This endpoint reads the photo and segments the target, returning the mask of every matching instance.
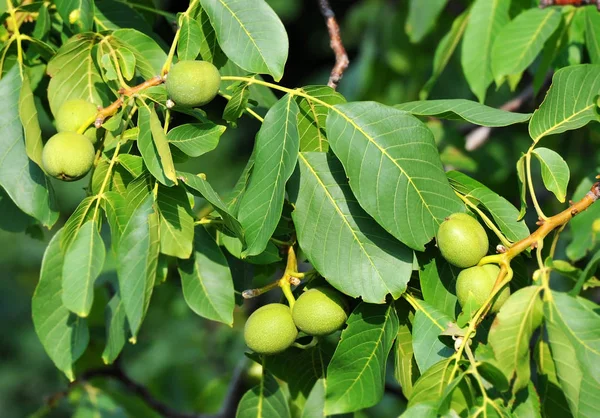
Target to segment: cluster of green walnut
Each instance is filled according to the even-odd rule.
[[[47,174],[64,181],[74,181],[82,178],[90,171],[94,163],[95,155],[95,145],[102,132],[93,125],[99,108],[93,103],[80,99],[72,99],[63,103],[55,116],[57,133],[48,140],[44,147],[42,154],[42,165]],[[212,63],[204,61],[180,61],[172,67],[166,79],[166,87],[169,98],[175,105],[183,107],[196,107],[204,105],[212,101],[219,91],[221,77],[218,70]],[[78,132],[88,127],[83,134]]]
[[[493,290],[500,268],[494,264],[477,265],[483,257],[487,255],[489,247],[488,237],[485,230],[477,220],[465,213],[457,213],[447,217],[440,226],[437,235],[437,245],[442,255],[450,264],[463,269],[458,275],[456,282],[456,295],[459,303],[464,309],[468,303],[473,312],[481,308]],[[491,312],[496,313],[510,296],[510,290],[507,285],[498,295],[491,307]]]
[[[308,336],[319,337],[328,335],[342,328],[347,319],[348,302],[344,295],[331,287],[315,287],[304,292],[294,303],[292,308],[280,303],[271,303],[260,308],[250,315],[245,325],[244,334],[245,341],[248,347],[258,354],[270,355],[280,353],[292,345],[298,337],[299,330]]]

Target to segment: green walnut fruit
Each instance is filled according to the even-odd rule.
[[[56,116],[56,127],[58,132],[76,132],[85,124],[89,124],[94,119],[98,112],[97,106],[83,99],[74,99],[65,101],[59,109]],[[94,144],[97,142],[97,130],[92,124],[83,134]]]
[[[206,61],[180,61],[172,67],[168,74],[166,82],[166,87],[169,98],[178,106],[189,107],[197,107],[208,103],[213,100],[219,90],[221,79],[218,69],[211,63]]]
[[[498,266],[490,264],[482,266],[477,266],[465,269],[460,272],[457,278],[456,285],[456,295],[461,306],[465,307],[470,297],[475,309],[479,309],[484,303],[491,293],[500,270]],[[507,285],[500,292],[491,308],[491,312],[497,312],[510,295],[510,290]]]
[[[298,332],[293,320],[291,312],[289,307],[285,305],[276,303],[272,303],[264,306],[256,310],[248,319],[245,325],[244,334],[245,341],[248,347],[258,354],[275,354],[283,351],[293,344],[297,336]]]
[[[87,174],[93,165],[95,154],[94,147],[90,141],[83,135],[73,132],[60,132],[51,137],[45,145],[42,154],[42,163],[45,171],[50,175],[64,181],[73,181],[81,178]]]
[[[323,287],[316,287],[308,290],[301,295],[296,302],[292,310],[292,314],[294,322],[299,329],[307,334],[315,336],[322,336],[330,334],[341,328],[347,320],[347,306],[345,297],[339,292],[331,288]]]
[[[466,214],[462,213],[455,213],[446,219],[440,226],[436,238],[438,247],[443,257],[450,263],[461,268],[467,268],[475,265],[487,254],[489,246],[488,238],[485,231],[478,221]]]

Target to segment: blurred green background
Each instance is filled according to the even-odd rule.
[[[199,318],[186,305],[182,297],[179,280],[168,280],[157,288],[137,344],[125,346],[120,362],[130,376],[147,387],[155,397],[177,410],[213,413],[218,411],[235,368],[247,365],[241,333],[246,313],[238,311],[233,329]],[[28,235],[0,230],[0,309],[2,314],[0,356],[0,413],[3,418],[22,417],[35,413],[52,417],[85,416],[72,407],[73,402],[94,396],[92,386],[79,388],[49,411],[43,407],[50,396],[66,389],[68,383],[46,355],[34,332],[31,317],[31,297],[36,285],[43,251],[53,232],[33,230]],[[372,100],[393,104],[418,99],[418,93],[431,74],[434,51],[438,43],[468,2],[450,1],[433,31],[418,45],[411,44],[404,31],[408,1],[363,0],[359,1],[333,1],[351,63],[338,89],[349,100]],[[472,126],[430,120],[429,124],[436,135],[445,165],[466,172],[518,206],[519,200],[515,163],[530,142],[526,125],[494,130],[489,141],[475,152],[465,152],[465,134]],[[312,84],[326,84],[333,60],[325,25],[315,0],[269,0],[286,25],[290,39],[290,52],[283,84],[290,87]],[[202,157],[185,162],[185,171],[204,172],[219,192],[225,193],[233,186],[252,149],[254,136],[259,126],[253,119],[244,117],[236,128],[229,127],[215,151]],[[561,153],[571,168],[570,196],[583,178],[593,173],[600,164],[600,132],[596,126],[546,139],[545,146]],[[430,94],[430,98],[474,98],[461,72],[459,59],[456,53]],[[106,416],[154,417],[158,416],[118,383],[105,379],[95,379],[94,385],[103,389],[124,408]],[[104,322],[102,309],[95,309],[90,320],[91,338],[90,347],[76,366],[78,372],[101,364],[100,356],[104,343]],[[84,196],[87,178],[71,184],[55,182],[63,223]],[[390,391],[378,406],[356,416],[382,418],[398,416],[406,403],[401,396]],[[173,34],[171,22],[149,14],[150,22],[168,44]],[[541,203],[548,215],[564,208],[538,182]],[[505,86],[496,91],[491,87],[486,105],[499,106],[515,95]],[[185,10],[187,1],[162,1],[160,8],[174,12]],[[211,104],[207,112],[218,119],[226,102],[222,98]],[[109,259],[101,280],[114,280],[113,262]],[[565,243],[569,242],[568,228],[559,246],[557,257],[565,259]],[[543,95],[525,103],[522,111],[532,111],[541,101]],[[15,229],[16,218],[0,222],[2,229]],[[101,286],[96,295],[98,301],[106,299],[105,288]],[[524,76],[520,89],[532,81],[531,74]],[[254,271],[263,280],[273,271]],[[531,212],[526,219],[531,227],[536,222]],[[53,127],[47,124],[44,131],[51,135]],[[98,400],[110,406],[110,398]],[[244,384],[251,385],[251,377],[247,377]],[[392,386],[392,373],[387,374]],[[240,272],[250,277],[252,272]]]

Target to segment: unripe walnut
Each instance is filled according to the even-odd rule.
[[[330,334],[341,328],[347,320],[347,304],[345,298],[341,293],[334,289],[326,287],[311,288],[305,292],[298,298],[292,310],[292,314],[294,322],[299,329],[307,334],[315,336],[322,336]]]
[[[488,252],[489,244],[488,238],[484,229],[475,219],[468,215],[463,213],[455,213],[446,219],[440,226],[436,238],[438,247],[443,257],[450,263],[458,267],[465,268],[476,265]]]
[[[169,97],[176,105],[186,107],[197,107],[208,103],[214,99],[218,92],[221,80],[220,74],[218,70],[212,63],[205,61],[180,61],[172,67],[167,76],[166,85],[167,92]]]
[[[465,269],[460,272],[457,278],[456,285],[456,294],[460,305],[464,308],[468,302],[470,296],[475,310],[479,309],[487,299],[491,293],[499,273],[500,269],[497,265],[490,264],[482,266],[477,266]],[[500,292],[497,297],[491,308],[491,312],[497,312],[510,295],[510,290],[507,284]]]
[[[85,136],[72,132],[60,132],[50,138],[43,148],[42,155],[42,163],[45,171],[50,175],[64,181],[73,181],[81,178],[87,174],[93,165],[95,154],[94,148],[91,142]]]
[[[92,103],[82,99],[72,99],[64,102],[59,109],[56,115],[56,127],[58,132],[77,132],[84,124],[89,123],[98,114],[97,106]],[[94,145],[97,140],[97,130],[92,123],[86,130],[84,134]]]
[[[290,308],[285,305],[277,303],[273,303],[264,306],[256,310],[248,319],[245,325],[244,334],[245,341],[248,347],[258,354],[275,354],[283,351],[293,344],[297,336],[298,332],[291,315]]]

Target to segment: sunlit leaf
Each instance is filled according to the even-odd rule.
[[[169,187],[159,186],[157,198],[157,205],[160,216],[160,249],[161,253],[175,257],[185,259],[189,258],[192,253],[193,240],[194,236],[194,220],[186,189],[180,186],[168,188]]]
[[[177,55],[180,60],[195,60],[200,53],[203,34],[199,23],[195,20],[191,18],[189,14],[183,14],[180,25],[180,37],[177,46]]]
[[[403,293],[412,272],[412,251],[396,241],[365,213],[355,201],[346,180],[342,166],[336,159],[325,154],[325,153],[299,153],[300,176],[299,180],[300,186],[297,197],[292,199],[295,203],[295,209],[292,214],[300,246],[315,268],[335,287],[347,294],[372,303],[383,303],[388,292],[396,299]]]
[[[570,176],[570,171],[568,166],[564,159],[556,152],[547,148],[540,147],[534,149],[533,154],[539,159],[541,166],[541,172],[543,181],[546,188],[552,192],[561,203],[565,201],[568,183]]]
[[[454,194],[444,173],[432,133],[416,118],[405,112],[373,102],[355,102],[335,106],[327,118],[327,132],[331,147],[343,165],[352,190],[362,208],[390,233],[411,248],[422,251],[425,244],[433,238],[441,222],[450,214],[464,211],[464,206]]]
[[[393,304],[385,305],[378,305],[368,304],[363,302],[354,309],[347,322],[347,328],[342,331],[341,340],[327,369],[327,381],[325,411],[329,415],[351,412],[369,407],[379,402],[383,395],[385,379],[386,360],[398,331],[398,318]]]
[[[153,196],[149,195],[133,213],[120,239],[117,255],[117,268],[120,292],[130,329],[135,340],[143,319],[147,310],[154,285],[159,249],[159,233],[158,216],[153,206]]]
[[[530,357],[529,348],[532,335],[537,325],[533,321],[539,313],[535,302],[539,303],[541,287],[531,286],[519,290],[509,297],[500,310],[493,323],[489,335],[489,342],[494,351],[498,364],[509,379],[516,377],[514,384],[515,391],[525,388],[530,380]]]
[[[579,128],[592,121],[600,121],[600,114],[597,110],[596,98],[600,91],[600,65],[582,64],[567,67],[559,70],[554,74],[550,88],[543,102],[533,115],[529,124],[529,133],[535,144],[545,136],[559,133]]]
[[[448,0],[434,0],[430,1],[426,8],[421,6],[423,6],[420,0],[411,0],[409,4],[409,10],[407,20],[405,26],[406,33],[409,35],[411,42],[416,43],[420,42],[431,30],[434,26],[440,14],[444,8]]]
[[[97,225],[94,220],[89,220],[79,229],[75,237],[65,253],[62,277],[62,285],[63,291],[62,295],[63,305],[73,312],[82,317],[87,317],[92,307],[94,292],[94,283],[104,267],[105,253],[104,243],[98,231]]]
[[[318,102],[301,97],[297,97],[297,101],[299,109],[298,122],[298,129],[300,137],[300,151],[307,152],[313,151],[328,152],[329,146],[326,135],[326,120],[328,112],[328,108]],[[343,96],[331,88],[326,86],[307,86],[302,88],[302,91],[315,98],[331,105],[343,103],[346,101]]]
[[[33,217],[49,229],[57,220],[58,216],[50,183],[40,168],[28,158],[22,124],[19,115],[19,102],[22,86],[18,66],[15,66],[0,79],[0,95],[2,99],[0,106],[0,184],[11,199],[23,212]]]
[[[285,396],[280,386],[273,376],[267,371],[263,371],[263,375],[259,384],[244,394],[238,405],[236,414],[236,418],[288,418],[292,416]]]
[[[417,364],[422,375],[432,366],[440,361],[449,357],[453,354],[454,350],[445,344],[438,337],[446,328],[453,318],[446,315],[424,301],[418,300],[418,305],[413,322],[412,332],[413,348]]]
[[[42,140],[42,134],[38,118],[38,115],[29,79],[25,72],[23,80],[19,100],[19,115],[24,129],[25,149],[28,157],[33,161],[42,169],[42,151],[43,147]]]
[[[514,113],[499,109],[494,108],[475,102],[463,99],[448,99],[444,100],[432,100],[408,102],[396,105],[394,107],[408,112],[414,115],[423,116],[435,116],[441,118],[453,120],[463,120],[481,126],[498,127],[527,122],[530,118],[531,114]]]
[[[258,255],[265,249],[269,239],[274,232],[282,212],[285,192],[285,185],[293,171],[298,157],[299,139],[297,124],[298,107],[292,95],[286,95],[269,110],[257,135],[255,147],[254,167],[248,188],[242,198],[239,211],[239,220],[244,229],[247,246],[244,255]]]
[[[480,102],[484,103],[487,89],[493,80],[491,61],[493,45],[498,33],[509,21],[510,0],[475,0],[470,13],[463,39],[461,51],[461,63],[466,78],[472,91]]]
[[[186,124],[178,126],[168,132],[167,137],[168,141],[186,154],[192,157],[197,157],[215,149],[219,142],[220,137],[225,131],[227,127],[210,123],[195,123],[193,124]]]
[[[184,297],[188,305],[197,314],[206,318],[232,325],[233,321],[233,309],[235,304],[233,283],[231,273],[227,261],[220,248],[211,235],[200,225],[195,228],[193,257],[187,260],[179,260],[178,265],[182,283]]]
[[[88,345],[89,335],[86,320],[78,317],[62,305],[62,282],[63,256],[60,247],[61,232],[59,230],[55,235],[46,249],[41,267],[40,280],[33,295],[32,304],[32,314],[35,330],[45,350],[58,369],[64,372],[69,380],[73,381],[75,377],[73,372],[72,365],[83,353]]]
[[[585,14],[586,26],[585,37],[586,35],[586,48],[589,54],[591,63],[594,64],[600,64],[600,13],[591,7],[588,7]]]
[[[288,38],[284,27],[279,18],[267,3],[263,0],[240,1],[236,0],[200,0],[202,7],[207,14],[215,30],[219,44],[228,57],[244,70],[255,73],[271,74],[276,82],[281,79],[288,53]]]
[[[542,49],[544,44],[558,27],[561,20],[561,12],[551,8],[539,9],[534,8],[525,11],[503,27],[497,35],[493,45],[491,60],[493,76],[498,86],[508,77],[513,90],[516,85],[515,80],[511,80],[509,76],[517,76],[516,79],[520,79],[521,73],[529,67]]]
[[[106,326],[106,345],[102,354],[102,359],[105,364],[112,364],[120,354],[126,342],[127,323],[125,310],[119,294],[117,292],[111,299],[107,305],[105,310]]]

